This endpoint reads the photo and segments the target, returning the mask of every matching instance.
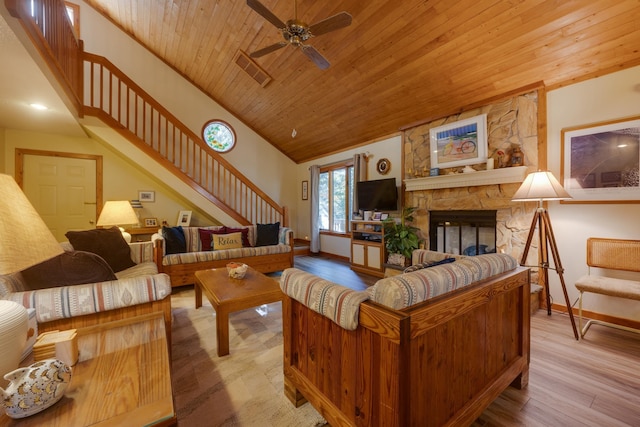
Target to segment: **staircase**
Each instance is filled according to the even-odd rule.
[[[272,223],[277,221],[286,226],[288,222],[285,207],[280,206],[225,159],[209,148],[203,140],[155,100],[107,59],[84,51],[82,41],[77,40],[67,17],[63,0],[33,0],[34,6],[31,10],[30,2],[15,0],[5,0],[5,4],[12,16],[18,18],[76,109],[79,117],[87,115],[96,117],[115,130],[133,144],[240,224]]]

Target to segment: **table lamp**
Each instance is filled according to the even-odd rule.
[[[525,265],[536,227],[539,233],[539,257],[538,268],[542,269],[548,314],[551,315],[551,305],[549,289],[548,270],[550,269],[548,253],[550,247],[555,265],[555,269],[559,277],[564,295],[566,305],[576,340],[579,338],[563,275],[564,270],[562,266],[555,238],[548,213],[543,205],[544,201],[572,199],[569,194],[549,171],[537,171],[528,175],[513,197],[512,201],[538,201],[538,207],[534,215],[520,264]]]
[[[5,275],[17,272],[47,260],[63,253],[62,247],[57,241],[47,226],[12,177],[4,174],[0,174],[0,251],[0,274]],[[28,322],[27,308],[15,302],[6,300],[0,300],[0,380],[7,373],[18,368],[24,347],[27,340]],[[1,380],[2,385],[6,384]]]
[[[131,242],[131,235],[123,229],[122,225],[137,225],[139,220],[131,204],[127,199],[123,201],[107,201],[104,206],[97,222],[97,226],[103,227],[114,226],[118,226],[127,244]]]

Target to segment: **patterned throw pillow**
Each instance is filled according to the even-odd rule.
[[[433,267],[438,265],[450,263],[456,261],[456,258],[445,258],[445,259],[438,261],[430,261],[410,266],[403,270],[403,273],[407,273],[415,271],[426,268]]]
[[[213,250],[213,246],[212,237],[213,235],[222,234],[228,234],[224,226],[218,230],[198,228],[201,243],[201,247],[202,251],[209,251]]]
[[[238,227],[239,228],[227,227],[225,226],[224,230],[225,229],[226,233],[230,233],[241,232],[242,234],[242,239],[243,247],[251,247],[251,245],[248,238],[249,232],[248,228]]]
[[[242,234],[239,232],[235,233],[227,234],[220,234],[212,235],[212,244],[213,250],[234,249],[238,248],[242,248]]]

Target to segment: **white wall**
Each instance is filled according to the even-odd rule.
[[[301,189],[302,181],[310,179],[309,168],[313,165],[325,165],[352,158],[357,153],[368,153],[367,176],[369,180],[395,177],[397,185],[401,187],[402,181],[401,159],[402,155],[401,135],[396,135],[353,149],[304,163],[298,165],[296,185],[297,193],[297,218],[291,218],[297,231],[296,238],[308,238],[310,231],[310,200],[303,201],[301,197]],[[343,257],[350,258],[350,238],[331,235],[321,235],[320,250],[323,252]],[[391,170],[385,175],[380,175],[376,169],[377,162],[385,157],[391,162]]]
[[[548,148],[549,168],[559,180],[560,174],[561,132],[563,128],[640,115],[640,66],[622,71],[548,92],[547,102]],[[565,269],[565,281],[572,305],[579,295],[573,283],[582,275],[587,273],[586,258],[586,238],[591,237],[602,237],[640,239],[640,204],[563,204],[554,201],[549,207],[549,212],[556,238],[562,264]],[[596,295],[586,294],[584,300],[584,309],[614,316],[640,320],[640,304],[615,298]],[[564,305],[564,300],[557,274],[550,270],[551,294],[555,302]],[[640,275],[624,274],[625,277]]]
[[[235,131],[237,139],[236,148],[223,156],[263,191],[278,203],[289,208],[291,217],[297,216],[295,211],[297,191],[295,181],[291,179],[296,170],[295,163],[288,158],[235,117],[151,53],[104,18],[91,7],[82,2],[80,6],[81,37],[84,41],[85,51],[106,57],[199,136],[205,122],[215,118],[223,120],[231,124]]]
[[[170,225],[176,224],[179,210],[193,210],[192,225],[211,225],[215,220],[205,211],[185,200],[179,192],[166,186],[160,179],[140,168],[134,162],[92,138],[82,138],[56,134],[48,134],[29,131],[10,129],[0,129],[0,159],[6,159],[0,166],[0,170],[15,177],[15,164],[14,155],[17,148],[81,154],[99,155],[103,157],[103,200],[127,200],[138,199],[138,191],[155,190],[155,202],[149,202],[143,203],[143,208],[136,211],[142,221],[145,218],[157,218],[159,222],[166,219]]]

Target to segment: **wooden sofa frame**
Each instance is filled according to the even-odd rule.
[[[284,369],[285,395],[297,406],[308,400],[325,418],[331,426],[421,426],[470,425],[499,394],[510,385],[521,388],[527,385],[530,353],[530,276],[528,268],[519,268],[398,311],[367,300],[360,305],[359,326],[353,332],[345,329],[286,295],[283,301]]]
[[[157,312],[161,312],[163,315],[168,343],[171,343],[171,326],[172,322],[171,305],[171,297],[169,296],[161,300],[148,302],[127,307],[111,310],[80,316],[76,316],[42,323],[38,323],[38,333],[59,330],[78,329],[103,323],[135,317]]]
[[[591,325],[596,324],[633,332],[640,333],[640,329],[619,324],[591,318],[583,327],[583,293],[587,292],[631,300],[640,301],[640,281],[622,279],[591,275],[592,268],[636,272],[640,272],[640,240],[600,238],[590,237],[587,241],[587,258],[588,274],[577,280],[575,285],[580,293],[579,300],[579,325],[581,337],[584,337]]]
[[[237,262],[247,264],[256,270],[262,273],[267,273],[281,271],[287,268],[293,267],[294,257],[294,243],[293,232],[289,231],[290,234],[289,239],[291,249],[288,253],[283,253],[215,260],[183,264],[167,265],[163,265],[163,239],[156,239],[154,246],[154,259],[160,273],[165,273],[170,276],[172,288],[196,283],[195,274],[196,271],[214,268],[223,268],[230,262]]]

